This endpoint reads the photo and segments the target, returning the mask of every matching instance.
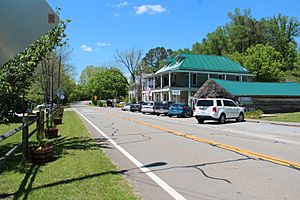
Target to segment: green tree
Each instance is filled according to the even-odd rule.
[[[241,53],[245,52],[248,48],[254,45],[258,44],[262,42],[263,34],[261,30],[261,23],[255,19],[251,16],[251,9],[247,9],[242,13],[241,14],[240,9],[236,8],[233,12],[229,12],[228,15],[231,21],[227,24],[225,25],[225,29],[228,35],[227,45],[230,50],[230,52],[237,52]]]
[[[70,20],[63,21],[61,20],[59,24],[55,26],[55,28],[50,31],[35,42],[26,49],[20,53],[13,59],[8,62],[0,68],[0,121],[6,121],[10,111],[15,111],[15,109],[20,103],[24,97],[28,89],[34,81],[33,75],[36,67],[41,60],[47,55],[53,51],[56,46],[61,46],[65,44],[63,40],[66,36],[64,32],[69,21]]]
[[[219,55],[222,55],[227,54],[228,50],[229,52],[228,45],[228,38],[225,29],[221,28],[223,27],[218,27],[214,32],[210,33],[207,34],[205,39],[202,40],[202,44],[197,42],[193,45],[192,49],[192,53],[199,54]]]
[[[100,70],[95,73],[87,82],[87,88],[90,93],[92,96],[94,95],[98,96],[98,99],[116,99],[123,98],[127,95],[128,91],[128,84],[126,79],[123,75],[117,68],[105,69],[103,67],[103,70]]]
[[[288,70],[292,66],[293,66],[297,59],[297,49],[296,51],[297,44],[295,38],[300,37],[300,24],[298,20],[294,17],[290,17],[280,14],[271,18],[264,18],[260,21],[263,23],[265,38],[264,37],[265,42],[264,43],[269,45],[276,49],[277,51],[281,53],[285,62],[283,66],[283,70]]]
[[[284,77],[281,69],[282,67],[282,55],[278,52],[273,48],[273,47],[265,45],[259,44],[258,45],[248,48],[243,57],[242,63],[241,64],[247,68],[251,73],[255,75],[254,79],[257,81],[262,82],[266,82],[271,81],[269,82],[278,81],[282,81]]]
[[[142,67],[141,71],[144,73],[153,73],[157,71],[164,66],[164,60],[169,57],[172,56],[173,52],[174,51],[170,49],[166,49],[163,47],[157,47],[152,49],[151,49],[147,52],[145,56],[142,60]]]
[[[91,65],[92,66],[88,66],[81,72],[80,77],[80,82],[81,84],[85,84],[94,74],[95,73],[100,69],[100,70],[103,68],[99,67],[98,67]]]

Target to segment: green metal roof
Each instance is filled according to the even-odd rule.
[[[220,56],[206,55],[196,54],[180,53],[176,58],[177,61],[179,61],[183,58],[182,62],[174,62],[170,65],[166,66],[155,73],[158,74],[163,72],[177,70],[196,71],[213,72],[232,73],[245,74],[249,74],[249,71],[237,63],[226,57]]]
[[[278,82],[246,82],[228,81],[216,79],[211,79],[214,81],[226,90],[233,95],[238,96],[300,96],[300,84],[292,82],[284,82],[286,83]]]

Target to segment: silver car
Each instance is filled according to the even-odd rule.
[[[144,102],[143,102],[142,106],[141,111],[143,114],[147,113],[151,113],[151,114],[155,113],[154,107],[155,103],[156,102],[150,101],[146,101]]]

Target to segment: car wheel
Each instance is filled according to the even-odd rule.
[[[197,119],[198,123],[203,124],[204,122],[204,120],[202,119]]]
[[[224,124],[226,120],[226,117],[224,113],[222,113],[219,118],[218,122],[221,124]]]
[[[237,122],[241,122],[244,121],[244,114],[241,112],[236,120]]]
[[[158,113],[155,115],[159,116],[161,114]]]
[[[167,115],[171,118],[173,116],[171,115]]]
[[[142,112],[142,114],[145,114],[145,112]]]

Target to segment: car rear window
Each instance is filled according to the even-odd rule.
[[[198,100],[197,105],[198,106],[213,106],[213,100]]]
[[[158,106],[162,106],[163,103],[161,102],[155,102],[155,105]]]
[[[143,105],[149,106],[153,106],[155,104],[152,102],[144,102]]]

